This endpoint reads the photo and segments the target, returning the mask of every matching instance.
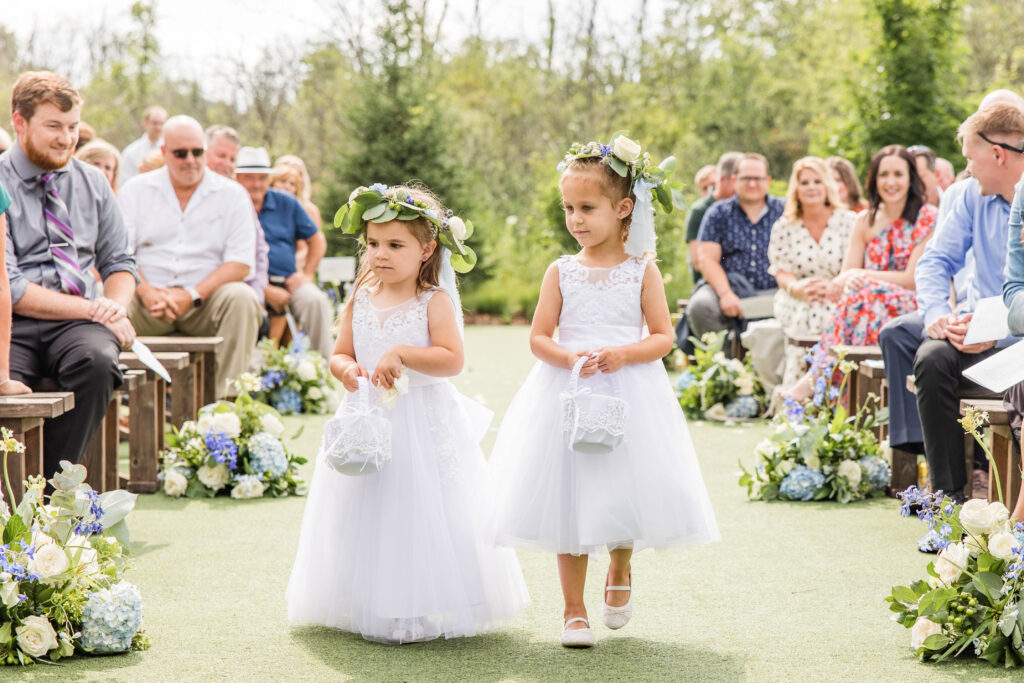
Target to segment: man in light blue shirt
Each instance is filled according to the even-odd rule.
[[[1024,155],[1003,147],[1016,134],[1009,131],[1019,126],[1024,138],[1024,101],[1015,96],[986,103],[960,126],[960,134],[972,177],[947,189],[944,216],[914,271],[919,311],[893,320],[882,329],[879,338],[890,389],[890,445],[917,452],[922,444],[928,461],[932,489],[961,496],[968,476],[963,461],[963,432],[959,424],[959,397],[987,392],[961,375],[963,370],[995,352],[996,342],[963,345],[972,310],[980,299],[1001,294],[1007,250],[1009,212],[1016,181],[1024,170]],[[968,251],[973,252],[974,264],[962,311],[954,312],[950,307],[951,280],[964,266]],[[917,400],[905,390],[905,378],[912,368],[917,388]]]

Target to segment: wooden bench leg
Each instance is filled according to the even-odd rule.
[[[158,380],[146,382],[136,389],[130,392],[130,476],[128,486],[129,491],[139,493],[153,493],[159,488],[156,478],[161,440],[163,429],[163,403],[165,399],[164,392],[160,391],[163,381]]]
[[[200,360],[194,359],[187,367],[179,370],[170,370],[172,380],[171,395],[171,424],[179,428],[186,420],[194,420],[197,414],[196,397],[196,377],[199,372]]]
[[[964,451],[966,478],[964,490],[965,499],[971,499],[973,492],[973,479],[974,461],[973,452],[975,441],[974,437],[969,434],[965,434],[964,441]]]
[[[918,455],[894,447],[891,451],[891,477],[889,489],[889,495],[894,497],[898,493],[918,483]]]
[[[102,428],[104,432],[105,447],[103,455],[104,465],[103,491],[109,491],[119,489],[119,429],[120,401],[116,392],[104,420]]]
[[[1020,472],[1019,467],[1015,467],[1014,458],[1014,450],[1012,442],[1012,435],[1009,427],[1004,425],[993,425],[990,429],[990,445],[992,452],[994,464],[997,469],[1002,487],[1003,499],[1004,504],[1011,509],[1013,508],[1020,485]],[[995,478],[990,476],[988,501],[992,502],[998,500],[998,495],[995,489]]]
[[[202,353],[202,396],[200,404],[204,406],[215,402],[217,385],[216,374],[216,355],[214,351],[210,351]]]
[[[85,451],[83,464],[87,470],[87,478],[86,483],[99,492],[103,492],[106,480],[105,468],[106,464],[107,438],[107,430],[106,425],[111,409],[109,405],[102,422],[96,430]]]
[[[42,474],[43,467],[42,434],[42,418],[12,418],[0,420],[0,425],[11,430],[13,438],[24,444],[25,450],[23,454],[12,453],[8,455],[7,471],[14,497],[11,507],[12,509],[21,501],[23,494],[22,482],[26,480],[28,475],[37,475]]]

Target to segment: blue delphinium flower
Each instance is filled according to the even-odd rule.
[[[99,493],[90,489],[86,494],[89,500],[90,506],[89,513],[92,519],[88,521],[84,520],[75,527],[74,533],[87,536],[100,534],[104,528],[100,520],[104,513],[102,506],[99,503]]]
[[[888,485],[890,478],[890,469],[888,464],[878,456],[868,455],[861,458],[859,461],[874,489],[883,489]]]
[[[259,432],[251,437],[248,441],[249,457],[249,463],[252,470],[261,475],[265,472],[270,474],[272,478],[278,478],[284,474],[288,465],[288,461],[284,448],[279,439],[266,432]]]
[[[757,417],[760,411],[760,407],[756,399],[753,396],[747,395],[738,397],[725,406],[726,416],[734,418],[750,418]]]
[[[16,559],[18,554],[10,549],[10,544],[4,544],[0,546],[0,571],[9,573],[14,581],[25,581],[32,582],[37,581],[41,578],[37,573],[28,571],[27,567]],[[23,552],[31,558],[34,551],[34,546],[29,546],[23,548]]]
[[[790,396],[787,396],[784,401],[784,413],[787,421],[792,425],[802,424],[805,416],[805,410],[803,406]]]
[[[285,372],[280,370],[269,370],[261,376],[261,381],[262,389],[265,391],[272,389],[280,384],[285,378]]]
[[[779,489],[780,493],[793,500],[808,501],[814,497],[815,491],[825,483],[825,476],[820,472],[801,465],[794,468],[782,481]]]
[[[108,589],[90,594],[82,614],[82,634],[79,643],[84,650],[99,653],[122,652],[129,650],[133,638],[141,626],[142,620],[142,602],[140,593],[132,584],[122,581]]]
[[[302,409],[302,399],[300,394],[291,389],[285,388],[281,388],[275,392],[272,398],[272,405],[280,414],[286,414],[301,413]]]
[[[300,358],[309,348],[310,343],[309,338],[304,332],[299,332],[290,344],[289,347],[288,355],[293,357],[296,360],[300,360]]]
[[[921,552],[931,553],[943,550],[951,543],[950,539],[939,531],[931,528],[923,537],[918,540],[918,547]]]
[[[210,454],[216,462],[225,464],[230,470],[234,470],[237,466],[237,446],[224,432],[212,431],[212,430],[205,435],[205,442]]]
[[[679,375],[676,382],[676,389],[681,393],[691,386],[695,380],[695,375],[691,371],[687,370]]]
[[[601,156],[604,157],[608,156],[612,150],[611,146],[602,144],[600,147],[601,149]]]

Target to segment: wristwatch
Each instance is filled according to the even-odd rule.
[[[197,290],[193,286],[185,289],[191,298],[193,307],[196,308],[200,307],[203,303],[203,299]]]

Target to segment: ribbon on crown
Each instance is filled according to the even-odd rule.
[[[670,182],[668,178],[678,165],[674,156],[669,156],[656,166],[652,162],[650,152],[643,152],[640,144],[628,138],[621,132],[613,133],[611,145],[606,145],[594,140],[585,144],[574,143],[558,166],[560,173],[573,160],[585,158],[600,158],[601,163],[620,176],[631,180],[633,192],[636,198],[632,212],[630,228],[625,249],[629,255],[638,256],[655,251],[656,237],[654,224],[655,202],[668,214],[675,208],[685,210],[685,201],[681,192],[684,185],[680,182]]]

